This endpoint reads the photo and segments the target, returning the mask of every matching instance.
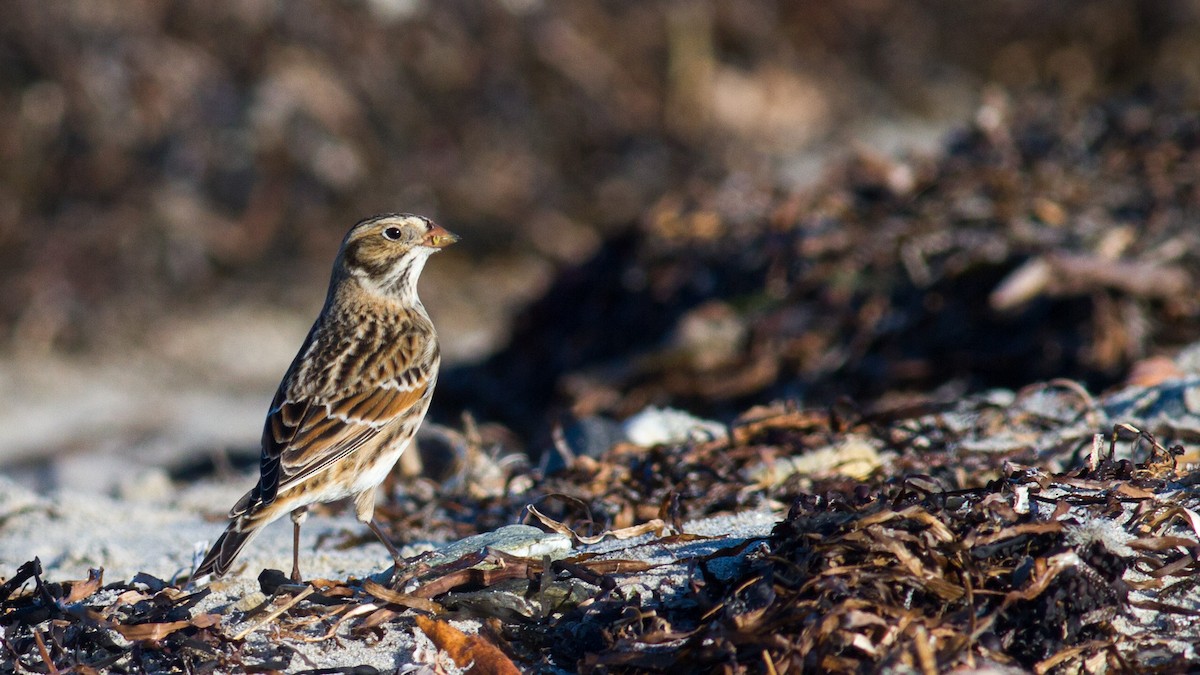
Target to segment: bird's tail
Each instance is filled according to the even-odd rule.
[[[266,522],[256,519],[241,517],[233,520],[212,546],[203,560],[192,575],[193,580],[208,574],[220,577],[228,572],[235,558],[246,545],[259,533]]]

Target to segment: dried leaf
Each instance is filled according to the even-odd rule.
[[[67,604],[73,604],[93,595],[100,588],[103,576],[103,570],[95,569],[89,571],[89,579],[83,582],[72,582],[68,596],[63,600]]]
[[[219,625],[221,621],[221,616],[216,614],[202,614],[188,620],[160,623],[150,623],[130,625],[124,625],[116,623],[108,624],[111,628],[127,639],[133,641],[143,641],[158,642],[175,632],[189,627],[200,628],[206,628]]]
[[[467,635],[447,622],[419,615],[416,619],[417,625],[439,649],[446,652],[457,665],[468,673],[479,675],[520,675],[520,671],[507,655],[496,646],[479,635]]]

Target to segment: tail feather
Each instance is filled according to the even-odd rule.
[[[211,574],[215,577],[221,577],[228,572],[234,560],[239,553],[259,532],[265,523],[246,523],[241,519],[236,519],[227,528],[212,546],[203,560],[192,575],[192,579],[197,579],[207,574]]]

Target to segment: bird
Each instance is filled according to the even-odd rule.
[[[357,519],[368,526],[387,548],[399,570],[402,556],[373,519],[376,490],[412,441],[427,412],[439,373],[440,351],[435,328],[417,293],[417,281],[430,255],[458,241],[459,237],[425,217],[398,212],[370,217],[355,224],[344,237],[335,260],[324,306],[278,387],[263,427],[258,483],[229,510],[230,523],[193,572],[192,578],[226,575],[238,554],[264,527],[288,512],[293,523],[293,582],[300,583],[299,532],[310,505],[353,497]]]

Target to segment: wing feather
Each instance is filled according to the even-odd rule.
[[[299,379],[311,379],[312,371],[303,366],[303,361],[320,353],[323,340],[320,330],[315,326],[277,392],[264,426],[259,484],[234,509],[233,516],[273,502],[277,494],[320,474],[361,447],[391,423],[405,415],[425,398],[436,375],[438,351],[414,354],[411,349],[395,349],[392,345],[411,345],[412,341],[402,337],[386,347],[378,346],[353,350],[375,355],[370,368],[348,367],[345,360],[335,361],[326,379],[317,386]],[[390,358],[379,359],[382,350],[391,351]]]
[[[408,412],[424,396],[427,386],[405,391],[382,388],[357,393],[324,406],[313,406],[288,448],[281,454],[282,474],[278,490],[285,490],[318,474],[346,457],[376,435],[385,426]]]

